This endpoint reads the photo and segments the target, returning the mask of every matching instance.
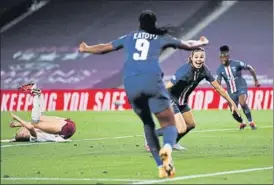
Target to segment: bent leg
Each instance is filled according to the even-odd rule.
[[[248,106],[246,102],[247,102],[247,93],[242,93],[244,94],[240,94],[239,99],[239,101],[244,113],[245,114],[250,126],[253,130],[256,130],[257,129],[256,125],[253,121],[250,108]]]
[[[67,122],[64,120],[53,119],[49,121],[40,121],[36,124],[34,124],[34,127],[43,131],[50,134],[59,134],[61,131],[63,126],[66,125]]]
[[[178,134],[178,136],[176,142],[179,142],[181,138],[182,138],[189,132],[193,129],[195,128],[196,124],[194,117],[189,107],[187,105],[187,108],[183,109],[185,110],[181,112],[183,112],[182,115],[185,121],[186,125],[186,131],[184,133]]]

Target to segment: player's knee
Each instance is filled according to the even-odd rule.
[[[240,102],[241,107],[243,108],[248,107],[247,103],[245,102]]]
[[[248,105],[246,103],[242,103],[240,104],[243,110],[248,109],[249,109]]]
[[[177,130],[178,134],[182,134],[186,132],[187,131],[187,127],[185,126],[180,126],[182,127],[177,127]]]

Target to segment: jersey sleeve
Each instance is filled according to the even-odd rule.
[[[217,70],[217,81],[221,82],[222,78],[222,75],[219,67]]]
[[[248,68],[248,67],[247,63],[246,63],[242,61],[237,61],[238,66],[237,67],[241,70],[247,70]]]
[[[215,81],[215,79],[212,73],[207,66],[204,66],[205,68],[204,67],[205,71],[205,78],[208,82],[212,83],[211,82]]]
[[[187,70],[186,66],[183,65],[183,66],[179,68],[173,76],[170,81],[175,85],[176,84],[181,80],[183,81],[186,77],[187,79]]]
[[[177,39],[178,38],[173,37],[170,35],[164,35],[161,40],[162,47],[168,47],[179,48],[181,44],[181,40]]]
[[[115,40],[111,42],[114,49],[115,50],[116,50],[120,49],[124,47],[125,39],[127,35],[125,35],[121,37],[116,40]]]

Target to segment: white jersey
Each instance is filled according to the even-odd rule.
[[[35,129],[36,133],[37,133],[37,137],[30,136],[30,142],[59,142],[70,141],[68,140],[67,140],[61,137],[60,135],[56,134],[50,134],[42,131],[38,129]]]

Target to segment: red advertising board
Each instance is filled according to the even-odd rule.
[[[79,90],[43,90],[42,101],[43,99],[43,107],[45,111],[54,111],[58,110],[67,111],[83,111],[90,110],[99,111],[118,110],[123,111],[121,110],[131,109],[124,90],[122,89],[83,89]],[[225,100],[219,96],[219,95],[213,88],[198,88],[189,96],[189,106],[195,110],[218,109],[228,109],[227,104]],[[15,90],[1,90],[1,111],[27,111],[32,109],[32,95],[21,93]],[[263,88],[250,88],[248,91],[248,104],[251,109],[262,110],[266,110],[270,109],[273,110],[273,88],[269,87],[265,87]]]

